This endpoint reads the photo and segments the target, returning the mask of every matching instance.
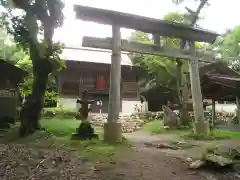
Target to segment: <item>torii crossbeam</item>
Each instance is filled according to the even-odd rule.
[[[150,18],[130,14],[119,12],[95,8],[77,5],[73,7],[76,12],[76,17],[82,20],[88,21],[92,21],[103,24],[112,25],[112,39],[100,39],[85,37],[83,43],[83,45],[91,47],[103,48],[112,50],[111,72],[110,81],[109,106],[108,115],[108,121],[104,126],[104,139],[110,142],[121,141],[121,125],[118,121],[120,108],[120,90],[121,68],[121,50],[135,52],[146,53],[156,55],[168,56],[187,59],[189,60],[189,67],[191,83],[191,87],[193,102],[195,120],[198,122],[205,121],[204,116],[201,90],[199,76],[199,72],[198,61],[206,58],[200,53],[196,52],[194,43],[195,41],[202,42],[212,43],[217,39],[218,34],[206,30],[189,27],[186,25]],[[185,51],[175,50],[177,52],[171,54],[170,50],[164,50],[159,47],[157,48],[153,45],[143,46],[139,43],[134,45],[125,41],[125,44],[121,39],[120,27],[133,29],[160,36],[168,36],[187,40],[190,47],[189,50]]]

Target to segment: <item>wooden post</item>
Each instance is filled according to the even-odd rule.
[[[153,33],[153,41],[155,45],[160,46],[161,46],[160,40],[160,36],[158,35],[154,35]]]
[[[216,115],[216,109],[215,105],[216,103],[214,99],[212,99],[212,119],[211,128],[213,129],[215,127]]]
[[[237,108],[236,113],[238,120],[238,125],[240,125],[240,106],[239,97],[236,97],[236,102]]]
[[[108,112],[108,117],[107,122],[104,126],[104,138],[107,142],[111,142],[112,143],[121,141],[122,137],[121,128],[121,124],[117,122],[119,118],[120,107],[121,103],[120,101],[121,93],[121,41],[121,36],[120,27],[113,24],[112,29],[112,55],[111,62],[110,83],[109,101]]]
[[[58,97],[57,107],[61,107],[61,103],[60,100],[62,93],[63,82],[62,77],[60,73],[58,73],[57,76],[57,83]]]
[[[195,43],[192,41],[190,41],[189,44],[191,53],[193,54],[193,60],[192,58],[189,62],[189,68],[191,84],[191,88],[193,104],[194,116],[195,119],[194,124],[195,126],[194,133],[200,134],[201,133],[205,134],[209,134],[210,130],[209,127],[209,123],[205,120],[204,116],[203,101],[202,96],[200,83],[199,70],[198,60],[195,55],[195,58],[194,55],[196,54],[195,47]]]

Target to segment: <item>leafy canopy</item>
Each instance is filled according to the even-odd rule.
[[[161,87],[170,91],[172,91],[176,92],[177,84],[177,63],[175,58],[163,57],[150,55],[134,54],[132,57],[133,63],[146,69],[149,74],[149,79],[143,82],[143,87],[150,89],[154,87]],[[152,37],[148,34],[141,32],[134,32],[131,37],[131,40],[134,41],[147,44],[152,44]],[[161,37],[161,45],[165,47],[174,48],[179,48],[181,40],[176,38],[166,37]],[[164,18],[164,20],[172,21],[180,23],[184,23],[184,15],[181,13],[175,12],[174,12],[167,14]],[[184,71],[188,73],[188,68],[187,61],[183,61]]]
[[[54,29],[62,25],[64,17],[62,12],[64,5],[61,0],[14,0],[10,1],[6,0],[0,0],[2,11],[0,16],[1,18],[1,26],[7,29],[8,34],[12,36],[17,46],[20,46],[30,57],[33,62],[34,71],[40,64],[37,61],[44,59],[51,63],[50,64],[46,62],[47,66],[44,68],[49,68],[49,72],[61,68],[63,64],[59,55],[62,53],[62,44],[58,42],[53,44],[52,39],[54,33]]]
[[[230,30],[227,30],[223,37],[219,38],[218,41],[216,41],[214,48],[219,51],[223,59],[223,60],[227,62],[231,68],[239,72],[240,72],[240,25],[237,26]],[[227,58],[230,57],[230,59]]]

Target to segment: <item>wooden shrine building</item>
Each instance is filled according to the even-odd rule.
[[[221,100],[228,101],[232,101],[236,100],[237,110],[237,114],[239,125],[240,123],[240,100],[239,102],[240,94],[240,74],[229,68],[226,63],[220,62],[215,62],[217,63],[212,63],[204,66],[200,68],[199,73],[200,73],[202,92],[204,98],[213,100],[212,101],[212,126],[214,126],[216,117],[215,102]]]
[[[240,74],[236,72],[230,68],[223,62],[215,62],[217,63],[213,63],[202,66],[199,70],[201,83],[202,93],[204,98],[208,99],[212,99],[216,101],[224,100],[225,101],[234,101],[236,100],[236,96],[240,96]]]
[[[81,96],[82,91],[86,88],[89,92],[89,98],[95,100],[94,104],[92,106],[92,112],[100,112],[100,106],[103,112],[106,113],[108,109],[109,90],[111,61],[111,51],[107,50],[90,48],[67,48],[63,50],[63,54],[66,59],[66,64],[67,68],[63,69],[58,76],[58,86],[60,97],[61,104],[65,107],[70,108],[76,108],[76,99]],[[139,90],[138,81],[146,75],[144,71],[138,67],[134,67],[127,53],[122,53],[121,62],[121,69],[122,73],[121,82],[121,111],[124,113],[129,113],[133,112],[136,104],[140,104],[140,94]],[[102,101],[102,106],[99,105]]]

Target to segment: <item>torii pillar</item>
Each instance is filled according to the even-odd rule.
[[[114,25],[112,27],[112,50],[111,63],[110,80],[109,101],[108,112],[108,116],[107,121],[104,125],[104,140],[110,143],[112,143],[121,142],[122,138],[122,127],[120,122],[118,122],[121,103],[120,99],[121,95],[120,89],[121,89],[120,85],[121,83],[121,37],[120,26]]]
[[[201,134],[208,135],[210,132],[208,119],[207,121],[204,116],[203,101],[201,89],[199,73],[199,67],[198,60],[196,57],[195,42],[193,41],[189,41],[190,50],[193,55],[194,55],[192,59],[189,62],[189,67],[191,86],[192,98],[193,102],[194,116],[195,119],[194,124],[194,133],[197,134]]]

